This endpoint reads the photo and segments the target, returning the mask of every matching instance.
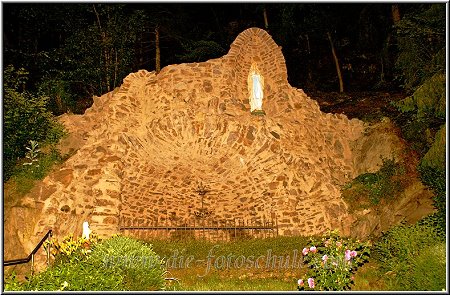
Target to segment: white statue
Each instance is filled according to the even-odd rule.
[[[249,99],[251,111],[252,112],[256,110],[258,111],[262,111],[262,102],[264,94],[263,90],[264,88],[264,80],[263,76],[259,72],[259,71],[255,62],[253,62],[251,66],[250,71],[248,78],[248,88],[250,96]]]
[[[82,238],[87,239],[85,240],[89,240],[89,236],[91,232],[91,229],[89,228],[89,224],[86,220],[84,223],[83,221],[83,227]]]

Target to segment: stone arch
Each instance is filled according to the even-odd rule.
[[[243,101],[248,101],[248,94],[247,79],[252,62],[257,62],[260,72],[264,77],[265,80],[264,99],[271,99],[279,90],[288,86],[287,75],[287,70],[285,60],[280,47],[275,42],[269,34],[264,30],[256,27],[247,29],[238,35],[234,42],[231,44],[229,52],[227,55],[231,66],[231,72],[234,82],[236,97]]]

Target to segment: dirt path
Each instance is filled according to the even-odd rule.
[[[366,121],[372,121],[377,120],[384,116],[393,118],[399,115],[399,113],[391,103],[396,102],[406,97],[406,95],[402,93],[372,92],[352,92],[348,93],[326,92],[313,92],[307,94],[317,101],[320,107],[321,111],[328,113],[333,113],[344,114],[351,119],[356,118]]]

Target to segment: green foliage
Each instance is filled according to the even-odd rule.
[[[404,16],[400,22],[396,25],[399,53],[396,65],[400,71],[404,84],[404,88],[408,90],[413,90],[436,73],[443,73],[445,69],[445,40],[446,18],[446,11],[445,4],[440,4],[422,5],[416,10]]]
[[[429,224],[420,222],[413,225],[404,225],[397,226],[386,232],[374,246],[373,257],[379,261],[380,269],[385,275],[388,284],[392,290],[430,290],[429,280],[440,282],[432,287],[440,290],[445,287],[445,279],[442,282],[442,275],[445,278],[445,273],[431,274],[430,271],[436,271],[445,269],[445,259],[443,268],[441,259],[442,252],[430,250],[435,247],[445,247],[445,238],[443,238],[435,227]],[[421,273],[424,269],[427,271]]]
[[[418,153],[422,158],[431,146],[433,142],[432,130],[431,126],[435,124],[434,122],[434,118],[430,117],[423,117],[419,118],[416,112],[413,111],[402,114],[402,115],[400,120],[397,120],[398,125],[401,127],[402,133],[403,138],[407,140],[410,144],[412,149]]]
[[[205,61],[209,59],[221,56],[225,51],[217,42],[209,40],[200,40],[198,41],[188,40],[182,43],[183,48],[186,52],[185,54],[178,56],[182,61],[191,62],[196,62]]]
[[[446,102],[445,47],[445,5],[441,4],[418,5],[416,9],[404,17],[397,26],[399,53],[397,61],[397,66],[405,83],[404,88],[414,94],[393,105],[402,113],[397,120],[405,139],[410,142],[414,150],[418,152],[420,157],[424,156],[432,146],[434,146],[424,161],[428,162],[436,161],[441,162],[445,152],[445,141],[442,141],[442,136],[436,136],[437,142],[433,143],[434,134],[445,121]]]
[[[383,157],[381,169],[374,173],[365,173],[360,175],[342,188],[343,197],[351,207],[351,211],[360,207],[367,207],[379,204],[382,199],[393,199],[403,188],[401,176],[405,173],[405,168],[399,163],[395,163],[395,159],[384,159]]]
[[[424,167],[431,167],[443,171],[445,170],[446,162],[446,126],[444,123],[441,127],[437,133],[436,133],[434,141],[431,147],[422,159],[420,165]]]
[[[14,192],[20,197],[30,192],[33,187],[36,180],[40,180],[44,178],[51,170],[56,164],[61,163],[63,159],[58,151],[53,149],[48,153],[41,153],[37,159],[38,161],[33,165],[19,165],[15,167],[11,168],[11,180],[16,183],[16,187]]]
[[[442,73],[436,73],[430,78],[424,81],[415,91],[412,96],[410,96],[394,104],[400,112],[417,112],[417,117],[420,118],[430,117],[445,120],[446,104],[446,97],[445,93],[446,85],[446,76]]]
[[[151,245],[147,245],[140,241],[131,238],[120,236],[116,236],[101,243],[94,249],[89,260],[97,265],[103,265],[103,267],[123,276],[123,283],[126,290],[131,290],[135,291],[142,290],[160,290],[164,288],[164,277],[165,272],[160,259],[152,249]]]
[[[232,240],[232,242],[220,241],[212,241],[199,239],[193,240],[151,240],[154,251],[166,261],[168,274],[179,279],[178,283],[173,281],[170,288],[185,291],[216,291],[220,290],[261,291],[280,290],[291,291],[295,290],[296,277],[304,273],[305,269],[302,264],[299,251],[308,244],[309,236],[279,236],[262,239]],[[259,266],[245,263],[242,267],[236,267],[235,263],[241,255],[254,260],[261,255],[265,258],[259,260]],[[179,259],[174,260],[175,253],[177,258],[182,257],[186,258],[192,256],[194,259],[189,267],[179,267]],[[227,260],[231,258],[230,263],[222,267],[221,256]],[[208,272],[208,257],[211,258]],[[295,260],[296,266],[292,266]],[[283,256],[283,261],[279,260]]]
[[[43,142],[47,141],[58,142],[60,133],[54,133],[54,130],[61,129],[56,122],[52,114],[48,111],[47,106],[48,97],[42,96],[37,96],[25,90],[25,83],[27,80],[28,72],[23,69],[16,70],[12,65],[6,67],[4,74],[4,97],[3,101],[4,105],[3,129],[4,133],[3,141],[4,171],[4,181],[11,177],[17,159],[25,156],[27,146],[30,140],[38,142]]]
[[[446,161],[446,140],[445,123],[437,133],[434,142],[432,146],[421,160],[418,168],[422,182],[434,191],[434,206],[439,211],[427,218],[427,221],[438,229],[441,236],[445,237],[446,221],[446,204],[447,200],[446,195],[446,179],[445,175]]]
[[[302,253],[304,257],[303,260],[309,269],[304,277],[298,281],[298,290],[331,290],[336,291],[349,290],[354,280],[353,275],[356,271],[358,267],[362,266],[368,260],[370,252],[370,242],[362,242],[348,238],[341,238],[336,231],[329,233],[320,239],[311,239],[310,243],[311,247],[303,249]]]
[[[436,200],[437,201],[436,208],[441,211],[445,212],[445,206],[446,186],[445,169],[437,169],[433,167],[424,165],[423,164],[419,166],[419,170],[421,174],[421,179],[423,183],[431,188],[440,201]]]
[[[49,106],[53,113],[58,115],[71,111],[77,114],[77,97],[76,92],[72,88],[72,82],[64,80],[55,78],[49,78],[45,77],[39,85],[40,92],[51,98]]]
[[[7,275],[5,273],[4,282],[4,290],[7,291],[22,291],[24,290],[24,286],[22,282],[18,280],[16,274],[13,272]]]
[[[412,263],[412,270],[411,275],[405,276],[402,284],[403,290],[423,290],[440,291],[446,287],[446,246],[444,241],[428,247],[424,249]]]
[[[54,240],[46,243],[45,247],[51,246],[51,251],[55,258],[55,263],[45,271],[32,277],[26,282],[20,283],[11,278],[8,285],[11,290],[27,290],[50,291],[64,290],[69,291],[115,291],[160,290],[164,289],[164,277],[165,271],[162,267],[159,258],[150,247],[134,239],[117,236],[102,241],[92,232],[89,240],[81,238],[75,238],[71,234],[60,241]]]
[[[89,240],[87,240],[81,237],[75,238],[72,233],[65,237],[60,241],[56,239],[47,240],[44,244],[44,249],[50,248],[50,253],[54,256],[56,264],[67,263],[71,263],[85,261],[91,252],[91,248],[95,248],[96,246],[101,240],[95,233],[91,233]]]
[[[52,291],[65,290],[68,291],[118,291],[125,290],[123,286],[123,276],[111,269],[99,267],[100,266],[89,261],[85,261],[83,262],[61,263],[51,267],[45,271],[31,278],[30,281],[24,284],[24,290]]]
[[[25,156],[25,158],[29,161],[22,164],[25,165],[33,165],[35,161],[36,163],[38,160],[37,158],[40,151],[39,147],[38,149],[38,144],[36,141],[30,140],[30,147],[26,147],[26,148],[28,151]]]
[[[438,232],[439,236],[444,237],[446,236],[446,226],[447,222],[446,215],[446,204],[447,200],[446,195],[446,184],[445,169],[438,169],[430,166],[424,165],[422,162],[419,166],[419,170],[422,182],[433,190],[434,194],[435,194],[433,199],[435,208],[437,209],[437,212],[421,220],[421,224],[428,225],[435,227]]]
[[[137,10],[127,15],[123,4],[115,5],[94,4],[88,8],[88,13],[92,15],[96,21],[75,32],[68,37],[63,47],[58,50],[63,66],[60,71],[50,75],[46,80],[52,79],[55,83],[50,87],[51,91],[63,94],[69,101],[68,106],[74,95],[68,91],[75,85],[85,91],[84,95],[99,95],[111,90],[120,85],[124,77],[132,71],[135,54],[135,48],[138,37],[143,31],[142,23],[146,20],[143,11]]]

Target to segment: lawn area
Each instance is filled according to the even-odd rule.
[[[333,231],[323,236],[293,237],[278,237],[262,239],[251,238],[226,242],[215,242],[199,239],[173,240],[162,240],[154,239],[145,241],[119,235],[103,240],[92,238],[89,243],[92,251],[86,249],[86,240],[69,236],[60,241],[51,240],[56,250],[54,263],[45,271],[22,281],[13,276],[5,277],[5,290],[14,291],[46,290],[89,291],[144,291],[155,290],[178,291],[295,291],[299,288],[306,291],[312,290],[391,291],[440,291],[446,288],[446,249],[445,240],[434,227],[423,221],[412,225],[400,225],[391,229],[375,241],[361,241],[339,236],[337,232]]]
[[[275,238],[239,240],[232,242],[213,242],[201,240],[176,240],[172,241],[162,240],[152,240],[147,242],[153,245],[153,249],[159,256],[165,260],[168,273],[166,277],[176,279],[167,281],[167,290],[204,291],[293,291],[297,290],[297,280],[306,273],[307,269],[303,263],[302,249],[308,245],[309,237],[277,237]],[[366,281],[361,280],[362,285],[366,285]]]

